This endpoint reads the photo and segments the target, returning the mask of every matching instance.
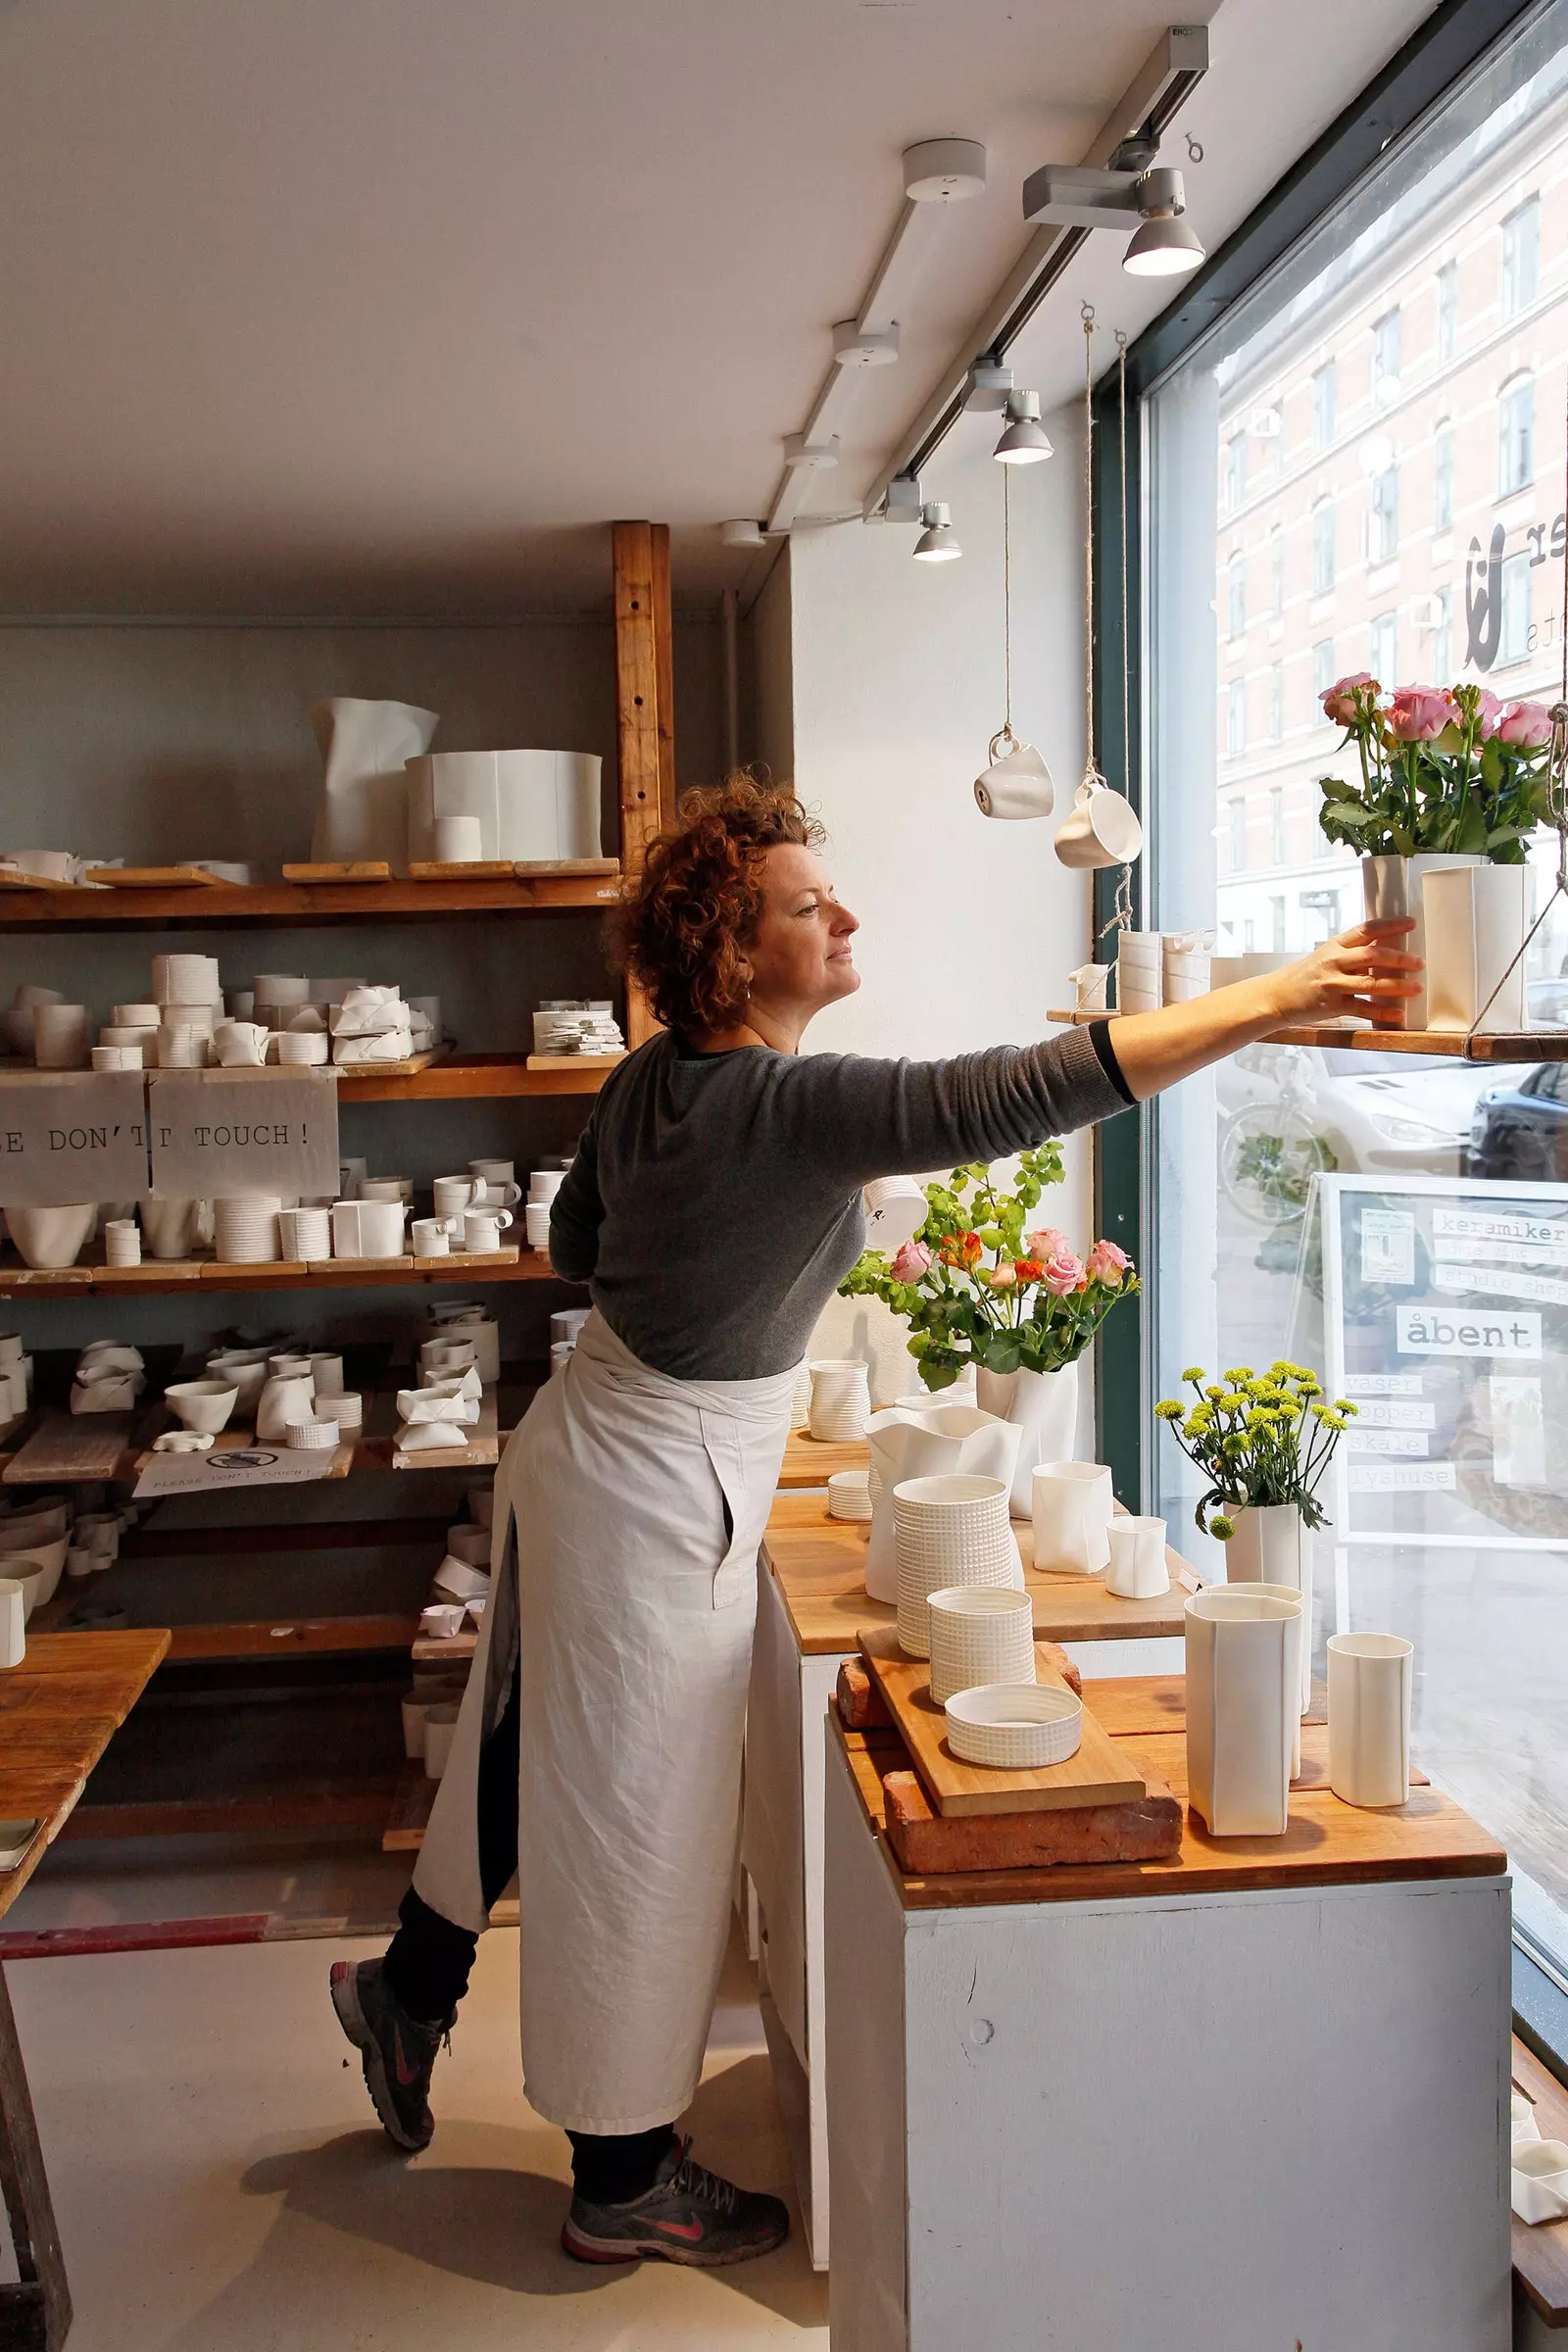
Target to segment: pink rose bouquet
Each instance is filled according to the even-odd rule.
[[[1517,702],[1505,706],[1491,690],[1471,684],[1401,687],[1388,694],[1366,671],[1341,678],[1320,697],[1325,715],[1355,745],[1361,773],[1359,785],[1332,775],[1320,778],[1319,825],[1326,836],[1367,855],[1467,854],[1509,864],[1526,861],[1528,836],[1545,816],[1545,774],[1551,731],[1550,713],[1540,704]]]

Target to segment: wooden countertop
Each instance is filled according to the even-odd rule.
[[[763,1541],[763,1560],[775,1577],[803,1654],[848,1654],[857,1650],[859,1628],[896,1622],[896,1610],[869,1599],[864,1590],[868,1528],[828,1518],[825,1494],[782,1494],[776,1498]],[[1107,1592],[1102,1578],[1033,1570],[1029,1525],[1015,1522],[1027,1586],[1035,1598],[1035,1635],[1059,1642],[1180,1636],[1188,1589],[1177,1580],[1194,1573],[1175,1551],[1166,1551],[1173,1585],[1167,1593],[1147,1601],[1122,1600]]]
[[[1372,1811],[1345,1805],[1327,1786],[1327,1724],[1308,1722],[1302,1726],[1302,1776],[1291,1792],[1289,1826],[1283,1837],[1214,1838],[1188,1808],[1180,1852],[1170,1860],[1060,1866],[1053,1869],[905,1877],[883,1841],[883,1855],[906,1909],[962,1908],[991,1905],[1206,1893],[1503,1874],[1508,1860],[1494,1839],[1448,1798],[1430,1786],[1413,1787],[1406,1806]],[[1186,1806],[1186,1740],[1172,1677],[1095,1681],[1094,1703],[1101,1720],[1141,1767],[1166,1783]],[[906,1752],[895,1733],[846,1733],[830,1710],[833,1734],[846,1753],[868,1822],[882,1836],[881,1773],[907,1768]],[[1174,1728],[1153,1733],[1137,1728],[1152,1720],[1170,1721]]]
[[[29,1630],[24,1659],[18,1667],[0,1673],[0,1819],[39,1817],[44,1825],[21,1866],[0,1876],[0,1917],[11,1907],[80,1798],[86,1780],[171,1646],[171,1632],[162,1628],[36,1636]]]
[[[869,1470],[869,1445],[864,1439],[835,1443],[814,1440],[806,1427],[790,1432],[777,1484],[782,1491],[824,1487],[829,1476],[847,1470]]]

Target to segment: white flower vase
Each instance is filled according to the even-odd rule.
[[[1525,964],[1521,950],[1528,925],[1532,874],[1529,866],[1483,863],[1427,874],[1422,885],[1427,964],[1427,1025],[1434,1030],[1496,1033],[1522,1031],[1526,1021]]]
[[[867,1366],[859,1359],[819,1359],[809,1363],[810,1385],[808,1427],[811,1439],[829,1443],[853,1443],[864,1437],[871,1414]]]
[[[1424,913],[1424,878],[1428,873],[1472,868],[1484,861],[1471,855],[1422,854],[1409,858],[1388,854],[1361,859],[1364,913],[1368,919],[1413,917],[1416,928],[1399,943],[1402,951],[1427,958]],[[1392,1007],[1379,1025],[1421,1029],[1432,1026],[1429,1015],[1429,975],[1422,973],[1420,996],[1399,1001],[1396,1015]]]
[[[1304,1715],[1310,1705],[1313,1610],[1313,1551],[1311,1531],[1294,1504],[1243,1508],[1228,1514],[1235,1532],[1225,1544],[1226,1577],[1228,1585],[1257,1584],[1288,1589],[1301,1594],[1302,1605],[1300,1712]]]
[[[1297,1739],[1301,1619],[1298,1595],[1243,1589],[1211,1588],[1190,1598],[1185,1607],[1186,1706],[1189,1801],[1214,1837],[1282,1835],[1287,1828],[1292,1758]]]
[[[314,861],[386,860],[397,873],[406,873],[409,838],[408,760],[426,751],[439,722],[437,714],[413,706],[352,698],[335,698],[313,706],[310,714],[324,764],[322,797],[312,837],[311,856]]]
[[[977,1372],[977,1398],[981,1410],[1018,1427],[1022,1433],[1011,1480],[1009,1505],[1012,1518],[1027,1521],[1033,1516],[1033,1472],[1042,1462],[1071,1459],[1075,1454],[1078,1409],[1079,1367],[1077,1361],[1047,1374],[1024,1370],[1006,1375],[993,1373],[980,1366]]]
[[[872,1515],[865,1583],[868,1597],[891,1605],[898,1600],[898,1569],[892,1490],[904,1480],[943,1474],[967,1474],[1004,1480],[1010,1488],[1021,1430],[970,1405],[933,1401],[927,1409],[893,1408],[873,1414],[867,1426],[872,1467],[870,1484]]]

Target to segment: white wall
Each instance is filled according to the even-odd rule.
[[[751,758],[778,781],[792,779],[795,770],[794,697],[792,626],[792,546],[784,542],[753,607],[747,629],[753,706]]]
[[[1092,913],[1090,877],[1064,869],[1054,856],[1054,820],[1004,824],[981,817],[971,787],[1003,719],[1003,470],[985,452],[944,467],[938,492],[951,503],[964,556],[950,565],[915,563],[907,526],[858,526],[797,534],[789,546],[795,783],[829,831],[827,861],[842,898],[861,918],[859,994],[813,1024],[811,1049],[932,1057],[1047,1035],[1047,1009],[1072,1000],[1066,974],[1088,955]],[[1057,784],[1057,817],[1070,803],[1084,760],[1081,419],[1070,409],[1047,419],[1056,457],[1016,476],[1011,486],[1013,727],[1044,753]],[[907,1361],[860,1301],[835,1301],[818,1343],[873,1349],[880,1395],[909,1386]],[[1091,1201],[1089,1138],[1069,1145],[1060,1221],[1087,1244]]]

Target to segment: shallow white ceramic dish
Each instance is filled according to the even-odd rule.
[[[848,1470],[831,1474],[827,1483],[829,1516],[834,1520],[868,1524],[872,1515],[869,1488],[869,1471]]]
[[[1035,1769],[1064,1762],[1077,1752],[1082,1737],[1082,1704],[1071,1691],[1056,1686],[984,1685],[955,1693],[946,1703],[947,1738],[954,1754],[971,1763],[1002,1769]]]

